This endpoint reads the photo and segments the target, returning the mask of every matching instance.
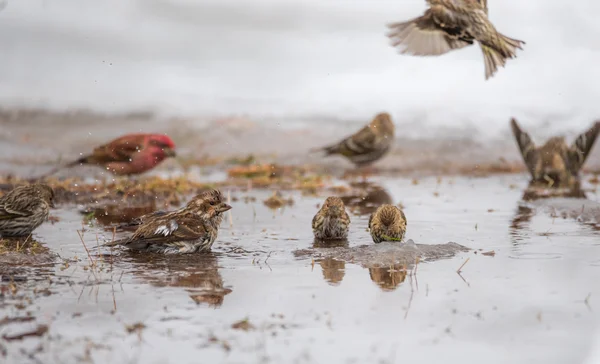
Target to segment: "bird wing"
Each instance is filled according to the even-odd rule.
[[[579,135],[570,147],[567,153],[567,156],[569,160],[569,166],[574,173],[576,173],[580,170],[590,153],[600,131],[600,121],[597,121],[592,127],[585,132]]]
[[[487,16],[488,14],[488,0],[477,0],[481,5],[483,8],[484,12],[485,12]]]
[[[520,151],[526,165],[532,176],[534,175],[535,162],[536,158],[536,148],[529,135],[520,128],[515,118],[511,118],[511,125],[512,131],[519,147]]]
[[[5,220],[14,218],[19,217],[28,216],[32,215],[32,211],[28,208],[27,209],[27,204],[23,203],[18,199],[15,198],[11,195],[4,195],[0,200],[0,220]]]
[[[143,145],[142,143],[134,140],[132,141],[126,141],[118,139],[110,143],[95,148],[91,155],[87,158],[91,160],[95,163],[104,163],[124,161],[128,161],[132,158],[133,154],[142,149]]]
[[[443,54],[453,50],[462,48],[474,43],[474,39],[466,30],[457,23],[456,19],[446,8],[439,6],[434,6],[426,11],[424,15],[406,22],[393,23],[388,25],[390,31],[386,34],[392,41],[392,46],[399,49],[401,54],[410,54],[418,56],[434,56]]]
[[[139,227],[138,229],[125,245],[142,243],[147,244],[165,244],[183,241],[191,241],[200,239],[206,236],[208,232],[202,220],[191,216],[182,216],[168,217],[160,217],[152,220]]]

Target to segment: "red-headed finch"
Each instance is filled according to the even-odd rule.
[[[332,197],[327,198],[321,208],[314,217],[312,221],[312,227],[315,238],[322,240],[342,240],[347,238],[350,222],[350,218],[345,209],[343,201],[338,197]]]
[[[105,246],[113,246],[120,245],[133,250],[170,254],[183,254],[210,251],[212,245],[217,238],[218,230],[223,218],[223,212],[230,210],[231,206],[225,203],[221,193],[217,190],[210,190],[197,195],[184,207],[178,210],[166,213],[150,214],[145,218],[140,219],[141,224],[131,237],[107,243]]]
[[[129,134],[118,138],[108,143],[95,148],[91,154],[82,157],[77,160],[55,169],[45,175],[50,175],[63,168],[68,168],[83,164],[101,166],[115,175],[133,175],[143,173],[153,168],[167,158],[176,156],[175,145],[171,138],[162,134]]]
[[[589,154],[600,131],[600,121],[595,122],[593,126],[585,132],[579,135],[575,140],[571,146],[567,145],[564,137],[554,137],[550,139],[542,146],[536,147],[529,135],[520,128],[514,117],[510,122],[513,133],[518,145],[524,161],[532,177],[532,182],[539,182],[546,184],[550,187],[564,187],[568,188],[572,187],[579,182],[578,174]]]
[[[507,59],[516,58],[516,49],[522,49],[523,41],[506,37],[498,32],[488,18],[487,0],[426,0],[429,6],[423,16],[404,22],[389,24],[390,31],[386,34],[392,41],[393,46],[399,49],[401,54],[411,54],[417,56],[436,56],[471,45],[477,40],[482,50],[485,64],[485,80],[493,76],[499,67],[504,67]]]
[[[347,158],[358,167],[369,165],[383,157],[389,150],[393,142],[395,128],[390,116],[388,113],[380,113],[367,125],[354,134],[333,145],[315,149],[312,151],[324,151],[327,156],[334,154],[338,154]]]
[[[54,206],[54,192],[49,186],[42,184],[31,184],[33,185],[20,186],[15,188],[0,198],[0,237],[10,237],[27,236],[44,222],[48,217],[50,208]]]
[[[375,243],[379,243],[383,241],[402,241],[406,232],[407,221],[403,212],[399,207],[388,204],[383,204],[371,215],[368,224],[369,230],[372,238]]]

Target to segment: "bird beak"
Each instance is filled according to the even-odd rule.
[[[222,203],[218,206],[217,211],[220,212],[224,212],[229,210],[233,207],[229,205],[224,203]]]
[[[176,153],[174,149],[168,148],[164,148],[163,151],[166,157],[175,157],[176,155]]]

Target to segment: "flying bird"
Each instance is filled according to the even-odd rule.
[[[404,213],[399,207],[389,204],[383,204],[370,216],[368,224],[369,231],[374,242],[379,243],[383,241],[402,241],[406,231],[407,221]]]
[[[15,188],[0,198],[0,237],[15,237],[26,236],[30,234],[45,221],[48,220],[49,210],[54,207],[54,193],[51,187],[44,184],[31,184],[33,185],[20,186]]]
[[[532,178],[532,182],[539,182],[546,184],[550,187],[557,187],[570,188],[575,186],[579,180],[578,174],[590,153],[600,131],[600,121],[596,121],[593,126],[576,138],[572,145],[567,145],[564,137],[555,137],[551,138],[543,145],[538,147],[534,144],[529,135],[520,128],[515,118],[512,118],[510,122],[512,130],[523,159]]]
[[[390,149],[394,139],[394,134],[395,128],[390,116],[388,113],[380,113],[367,125],[354,134],[333,145],[317,148],[310,151],[324,151],[326,156],[338,154],[347,158],[358,167],[366,166],[382,158]]]
[[[153,213],[139,220],[140,225],[132,236],[104,244],[104,246],[123,246],[131,250],[151,252],[166,254],[181,254],[203,252],[209,252],[217,237],[219,228],[223,218],[223,213],[231,209],[231,206],[225,203],[222,194],[217,190],[209,190],[194,197],[187,205],[180,209],[172,212]]]
[[[92,153],[67,164],[59,167],[44,175],[47,176],[55,173],[59,170],[65,168],[70,168],[79,165],[96,165],[104,168],[113,174],[118,176],[125,175],[134,175],[143,173],[153,168],[167,158],[176,156],[175,145],[171,138],[162,134],[129,134],[118,138],[108,143],[95,148]]]
[[[525,42],[505,36],[498,32],[488,18],[488,11],[487,0],[426,0],[429,6],[424,15],[408,21],[389,24],[390,31],[386,34],[392,40],[392,46],[398,49],[401,54],[408,54],[418,56],[436,56],[471,45],[477,40],[483,53],[485,66],[485,79],[492,77],[497,71],[498,67],[504,67],[507,59],[516,58],[516,50],[521,49]]]
[[[327,198],[321,208],[314,217],[312,221],[312,227],[315,238],[322,240],[342,240],[347,238],[350,222],[350,218],[345,209],[343,201],[338,197],[331,196]]]

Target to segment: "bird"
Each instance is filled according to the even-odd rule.
[[[70,168],[79,165],[93,165],[100,166],[117,176],[124,176],[140,174],[145,172],[153,168],[167,158],[176,156],[175,145],[171,138],[163,134],[141,134],[127,134],[95,148],[91,153],[65,165],[57,167],[41,177],[44,177],[51,175],[64,168]]]
[[[50,208],[54,208],[54,192],[52,188],[44,184],[33,184],[16,187],[12,190],[0,198],[0,237],[16,237],[27,236],[48,219]]]
[[[314,237],[320,240],[343,240],[347,238],[348,234],[349,226],[351,222],[350,218],[345,209],[343,201],[339,197],[332,196],[327,197],[323,205],[314,217],[312,221],[312,226]]]
[[[167,213],[151,214],[147,217],[139,219],[140,225],[130,237],[109,242],[103,245],[108,247],[123,246],[131,250],[138,251],[152,252],[164,254],[184,254],[210,251],[217,237],[219,228],[223,218],[223,213],[233,208],[224,202],[224,198],[219,190],[211,189],[200,194],[191,199],[183,208]]]
[[[369,231],[374,242],[379,243],[383,241],[402,241],[406,231],[407,221],[404,212],[399,207],[389,204],[383,204],[373,213],[371,215],[368,222]]]
[[[358,167],[366,166],[382,158],[390,149],[394,139],[394,134],[395,128],[390,116],[388,113],[378,113],[370,123],[352,135],[335,144],[310,150],[313,152],[320,151],[324,151],[326,156],[338,154],[347,158]]]
[[[392,46],[398,49],[401,54],[409,54],[417,56],[438,56],[471,45],[477,40],[483,53],[485,66],[485,81],[495,74],[499,67],[504,67],[507,59],[516,58],[516,49],[523,49],[524,41],[510,38],[498,32],[488,18],[488,11],[487,0],[426,0],[429,7],[422,16],[407,21],[388,24],[389,31],[387,35],[391,40]]]
[[[596,121],[588,130],[578,136],[571,145],[567,145],[564,137],[561,136],[549,138],[543,146],[538,147],[534,144],[528,133],[521,129],[515,118],[512,118],[510,122],[511,128],[523,159],[527,168],[530,173],[532,178],[531,182],[544,184],[549,187],[562,188],[571,188],[576,186],[579,181],[578,174],[590,153],[600,131],[600,121]]]

